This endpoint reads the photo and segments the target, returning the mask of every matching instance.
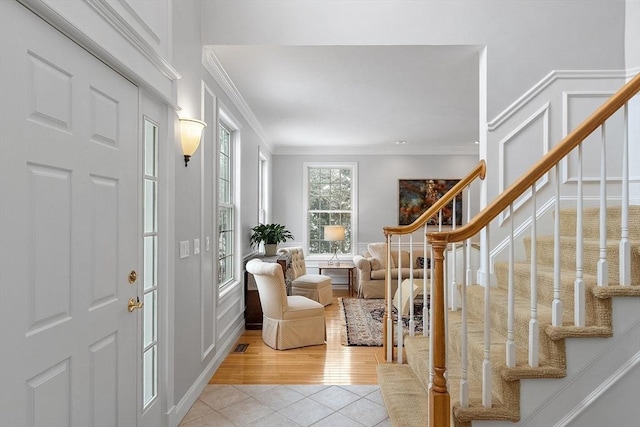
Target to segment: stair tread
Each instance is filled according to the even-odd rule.
[[[382,364],[377,367],[378,379],[380,386],[382,396],[390,419],[393,425],[400,425],[408,427],[422,427],[427,424],[428,416],[428,396],[427,392],[415,376],[412,370],[408,365],[402,364]]]

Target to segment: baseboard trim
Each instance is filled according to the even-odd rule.
[[[178,426],[189,410],[199,397],[206,386],[209,380],[228,355],[233,349],[234,345],[244,331],[244,321],[237,325],[235,330],[226,341],[223,346],[220,347],[221,351],[213,358],[182,398],[173,408],[172,412],[168,414],[169,426],[174,427]]]

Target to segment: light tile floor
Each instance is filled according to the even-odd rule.
[[[227,385],[209,384],[181,422],[180,427],[247,427],[251,426],[268,427],[330,427],[384,427],[391,426],[378,385]]]

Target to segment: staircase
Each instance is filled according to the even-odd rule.
[[[441,218],[446,205],[460,196],[470,204],[472,180],[484,179],[484,162],[410,225],[384,227],[389,259],[393,246],[414,248],[414,233],[424,227],[423,249],[431,248],[430,288],[425,285],[424,294],[430,293],[428,338],[397,334],[397,349],[393,348],[394,325],[391,317],[393,292],[391,279],[387,279],[384,341],[386,363],[378,367],[379,384],[393,425],[434,427],[499,425],[504,421],[528,426],[603,425],[622,419],[621,427],[640,423],[640,298],[640,205],[630,202],[630,187],[637,191],[637,178],[630,178],[630,164],[637,175],[638,136],[634,133],[640,89],[640,74],[636,75],[484,208],[460,227],[428,229],[429,218]],[[469,251],[475,238],[481,245],[480,285],[473,285]],[[447,264],[457,266],[456,253],[461,244],[466,274],[461,278]],[[545,200],[542,206],[555,206],[551,220],[537,208],[538,191]],[[561,178],[561,168],[566,171],[570,155],[576,163],[571,180]],[[496,252],[508,252],[508,262],[490,260],[489,251],[495,247]],[[550,236],[538,232],[537,222],[553,232]],[[524,245],[521,259],[516,260],[515,247]],[[619,159],[614,171],[607,165],[610,158]],[[530,238],[516,238],[516,227],[519,235],[530,230]],[[583,146],[590,147],[590,157],[585,160]],[[506,240],[491,241],[495,233]],[[582,167],[589,164],[588,180]],[[622,121],[609,121],[615,113]]]
[[[551,308],[554,298],[554,236],[538,236],[537,241],[537,317],[539,328],[538,367],[531,367],[528,362],[529,323],[531,319],[530,296],[531,272],[531,238],[524,238],[527,260],[513,263],[513,280],[515,311],[513,330],[516,347],[516,365],[510,368],[505,365],[509,271],[509,263],[501,262],[494,265],[497,286],[491,288],[490,308],[491,318],[491,382],[492,405],[487,409],[482,402],[482,377],[484,358],[484,286],[472,285],[467,287],[467,314],[469,407],[463,408],[459,403],[462,311],[448,312],[447,381],[453,409],[450,425],[469,426],[476,420],[501,420],[515,422],[521,420],[520,405],[521,380],[528,381],[544,378],[564,378],[567,374],[567,364],[565,339],[598,337],[604,339],[613,335],[612,320],[612,298],[625,297],[640,297],[640,206],[629,206],[629,239],[631,247],[631,286],[618,286],[618,244],[620,236],[620,207],[607,208],[608,233],[607,256],[610,278],[608,286],[597,286],[597,266],[600,252],[599,231],[600,214],[597,208],[585,209],[583,215],[584,243],[585,327],[574,326],[573,296],[576,273],[576,237],[575,209],[563,209],[560,213],[560,266],[561,288],[560,297],[564,305],[562,326],[552,326]],[[405,338],[406,364],[382,364],[378,366],[378,378],[390,418],[394,426],[426,426],[428,418],[429,356],[429,337],[418,336]]]

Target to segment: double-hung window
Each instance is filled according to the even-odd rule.
[[[235,233],[234,184],[235,184],[234,167],[234,133],[231,128],[223,123],[219,123],[219,145],[218,156],[219,160],[218,187],[218,269],[218,283],[220,289],[234,281],[234,275],[235,255],[234,251]]]
[[[333,253],[336,244],[338,254],[354,254],[354,243],[353,238],[356,234],[357,226],[356,207],[357,173],[357,163],[333,163],[329,164],[311,163],[304,163],[305,197],[304,203],[306,231],[307,253],[311,255],[325,255]],[[345,241],[333,242],[324,240],[324,227],[328,225],[341,225],[345,227]]]

